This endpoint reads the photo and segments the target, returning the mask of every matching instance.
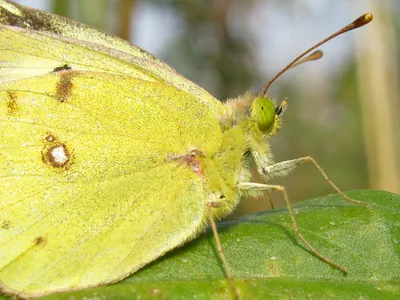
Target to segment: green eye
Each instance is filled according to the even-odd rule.
[[[267,98],[258,98],[253,101],[252,107],[252,111],[251,115],[256,121],[260,130],[263,132],[267,132],[271,131],[274,125],[275,121],[275,106],[273,102],[269,99]]]

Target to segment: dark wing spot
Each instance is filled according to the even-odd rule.
[[[1,226],[2,229],[6,230],[10,229],[11,225],[11,222],[7,220],[3,220],[5,221],[2,221]]]
[[[34,241],[35,245],[37,246],[41,245],[44,245],[47,241],[43,236],[39,236],[35,238]]]
[[[53,72],[57,72],[70,70],[72,69],[71,66],[67,65],[69,64],[63,64],[65,65],[54,68]]]
[[[48,142],[52,142],[56,141],[56,138],[53,134],[49,133],[48,133],[45,138],[46,141]]]
[[[278,105],[275,110],[275,114],[278,115],[280,115],[281,114],[283,109],[281,105]]]
[[[73,87],[72,78],[73,72],[71,71],[60,71],[58,74],[60,75],[60,79],[56,87],[56,97],[59,101],[63,102],[67,101],[71,94],[71,92]]]
[[[6,101],[7,109],[7,114],[9,115],[13,115],[19,111],[20,109],[18,105],[17,99],[17,95],[15,91],[7,91],[7,97]]]

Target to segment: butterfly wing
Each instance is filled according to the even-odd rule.
[[[6,290],[28,295],[57,290],[87,287],[118,280],[129,274],[194,236],[201,230],[204,223],[205,196],[200,177],[187,165],[172,158],[186,154],[193,147],[212,152],[218,143],[219,133],[210,113],[192,97],[185,95],[185,101],[172,101],[184,97],[176,88],[161,88],[155,84],[109,74],[84,72],[71,75],[73,89],[66,101],[59,101],[53,89],[63,78],[53,73],[0,85],[0,163],[3,167],[0,171],[0,281]],[[201,121],[195,126],[190,125],[197,117]],[[187,107],[197,108],[194,112]]]
[[[129,63],[107,52],[102,46],[82,44],[52,33],[43,33],[6,25],[0,25],[0,280],[0,286],[4,291],[25,296],[40,295],[55,291],[84,288],[117,281],[191,238],[204,228],[206,192],[203,187],[201,176],[192,169],[189,163],[178,159],[197,149],[208,155],[215,153],[221,143],[221,130],[209,101],[199,101],[199,94],[192,94],[164,79],[153,69],[146,69],[147,58],[133,57]],[[0,1],[2,17],[8,2]],[[140,59],[143,65],[133,60]]]
[[[174,86],[180,90],[188,92],[210,108],[218,118],[224,112],[221,103],[206,91],[180,74],[163,62],[142,49],[123,40],[81,23],[59,16],[54,15],[6,1],[0,0],[0,24],[14,26],[14,31],[18,28],[28,30],[23,34],[19,34],[20,43],[22,47],[27,46],[38,47],[47,49],[46,53],[39,53],[40,60],[31,62],[28,66],[25,61],[9,59],[9,65],[2,64],[4,69],[0,75],[0,80],[16,78],[23,76],[30,72],[42,74],[50,71],[49,66],[53,66],[54,58],[54,53],[60,54],[57,50],[67,48],[62,60],[57,57],[56,61],[85,69],[95,68],[109,72],[123,73],[138,78],[151,78]],[[85,53],[73,49],[77,44],[89,50]],[[3,32],[2,39],[9,38]],[[7,69],[10,65],[12,70]],[[110,61],[110,57],[115,58]]]

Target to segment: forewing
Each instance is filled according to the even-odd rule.
[[[0,284],[3,290],[25,296],[46,294],[55,291],[83,288],[119,280],[194,236],[203,228],[206,196],[203,190],[202,178],[183,157],[195,149],[206,155],[213,155],[221,143],[221,132],[214,112],[192,95],[160,80],[154,80],[117,72],[121,61],[108,58],[101,63],[108,70],[102,70],[96,61],[100,56],[93,56],[83,47],[46,36],[46,43],[40,44],[43,40],[35,42],[30,31],[2,26],[0,34],[0,71],[18,75],[11,80],[0,80]],[[62,61],[64,50],[67,57],[74,57],[69,61]],[[86,65],[80,56],[92,57]],[[35,73],[42,63],[44,71]],[[43,55],[44,47],[51,47]],[[4,38],[5,32],[10,40]]]
[[[0,31],[1,47],[0,66],[2,70],[0,77],[0,81],[24,78],[28,75],[38,75],[47,73],[66,64],[77,70],[98,70],[127,75],[145,80],[160,81],[172,85],[180,90],[188,92],[213,111],[217,117],[221,116],[223,109],[221,103],[203,89],[178,73],[166,64],[145,51],[122,40],[91,27],[72,20],[15,4],[8,1],[0,0]],[[16,50],[25,57],[14,56]]]

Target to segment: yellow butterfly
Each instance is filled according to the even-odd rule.
[[[287,199],[283,186],[251,183],[249,166],[254,162],[260,174],[266,179],[270,176],[283,175],[305,161],[315,162],[310,158],[274,163],[267,141],[277,132],[287,101],[277,105],[266,95],[266,87],[260,94],[251,93],[222,103],[198,86],[183,77],[163,62],[127,42],[77,22],[5,1],[0,0],[0,260],[0,286],[4,292],[24,297],[39,296],[54,292],[86,288],[119,281],[171,250],[195,237],[210,223],[218,240],[214,221],[231,213],[242,197],[268,190],[281,190]],[[358,20],[357,28],[369,22],[373,17],[369,13]],[[234,293],[238,296],[226,261],[221,253]],[[321,258],[337,267],[342,267],[321,256]],[[316,252],[300,235],[301,239]]]

